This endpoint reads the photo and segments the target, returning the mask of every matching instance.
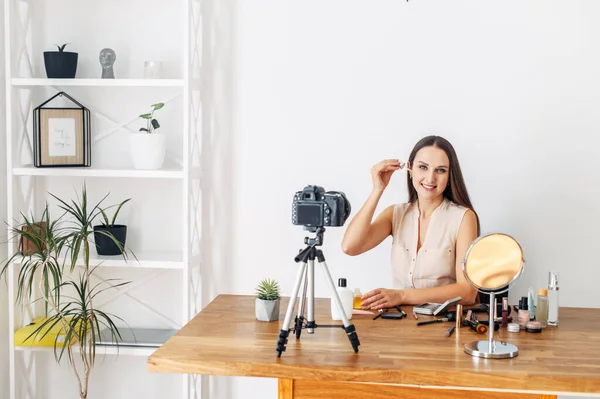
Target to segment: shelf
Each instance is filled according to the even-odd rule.
[[[96,254],[95,249],[91,249],[90,258],[90,266],[121,268],[154,269],[183,269],[184,265],[181,253],[176,251],[144,251],[128,250],[129,255],[126,261],[122,255],[106,256],[101,256]],[[14,263],[20,264],[23,258],[19,257],[14,259]],[[83,260],[79,260],[76,265],[79,266],[84,266]]]
[[[112,355],[139,356],[148,357],[159,348],[141,347],[137,347],[121,346],[117,347],[97,345],[96,348],[96,356],[107,355]],[[28,352],[41,352],[52,353],[55,349],[51,347],[23,346],[15,346],[15,351]],[[74,348],[75,353],[79,351],[79,348]]]
[[[184,175],[182,169],[172,168],[167,168],[159,170],[112,169],[104,169],[89,167],[51,167],[39,168],[32,166],[27,166],[23,167],[18,167],[11,169],[14,176],[46,176],[69,177],[113,177],[136,178],[153,178],[176,179],[181,179]]]
[[[37,86],[41,87],[64,86],[95,87],[183,87],[186,82],[182,79],[85,79],[81,78],[69,79],[56,79],[34,78],[14,78],[11,80],[12,86],[19,87],[26,87]]]
[[[90,257],[90,265],[102,267],[118,267],[141,268],[176,269],[183,269],[184,265],[181,253],[176,251],[136,251],[134,250],[129,253],[128,259],[124,260],[122,255],[108,256],[103,256],[95,255]]]

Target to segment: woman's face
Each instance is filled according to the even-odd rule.
[[[437,198],[442,195],[448,184],[449,178],[449,159],[445,152],[437,147],[430,146],[422,148],[418,151],[411,166],[412,172],[412,179],[413,185],[417,192],[419,198],[422,199],[432,200]]]

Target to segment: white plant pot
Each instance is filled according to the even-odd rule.
[[[279,320],[280,304],[280,299],[272,301],[266,300],[262,300],[256,297],[255,312],[257,320],[269,322]]]
[[[159,133],[145,133],[134,133],[129,136],[130,152],[134,168],[136,169],[149,170],[153,170],[160,169],[163,165],[166,152],[166,136]]]

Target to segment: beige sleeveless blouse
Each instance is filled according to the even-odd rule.
[[[455,248],[459,228],[467,208],[458,205],[446,198],[434,211],[431,217],[424,241],[417,254],[417,249],[419,230],[419,211],[417,203],[399,204],[394,207],[392,226],[392,238],[391,263],[394,288],[398,289],[411,288],[427,288],[456,283],[456,259]]]

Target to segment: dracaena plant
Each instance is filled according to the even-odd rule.
[[[139,131],[143,131],[147,133],[151,133],[155,130],[159,128],[160,126],[159,122],[154,117],[155,111],[159,110],[164,107],[164,103],[161,102],[151,105],[152,109],[150,113],[147,113],[139,115],[140,118],[147,120],[147,126],[139,129]]]
[[[42,339],[55,327],[60,328],[54,343],[54,355],[59,364],[65,355],[77,380],[80,398],[87,399],[89,377],[95,363],[96,347],[102,329],[107,328],[111,336],[116,339],[122,338],[114,321],[123,319],[103,311],[95,306],[96,297],[107,290],[118,288],[129,283],[112,280],[103,280],[95,285],[92,280],[96,268],[90,265],[90,242],[93,235],[92,221],[101,211],[100,206],[107,196],[91,207],[88,202],[86,188],[84,184],[81,197],[77,196],[77,200],[65,201],[50,193],[58,202],[58,206],[63,212],[61,216],[55,219],[51,218],[48,204],[43,211],[40,223],[22,213],[21,220],[11,227],[12,239],[19,241],[29,240],[28,252],[17,252],[0,266],[0,276],[6,274],[10,264],[19,264],[17,279],[17,301],[28,302],[42,300],[44,304],[45,319],[27,339]],[[82,266],[78,278],[71,278],[78,266]],[[40,298],[35,298],[35,292],[39,292]]]
[[[129,198],[117,205],[117,209],[113,215],[112,220],[110,219],[109,218],[106,212],[109,208],[113,207],[113,206],[105,208],[104,209],[100,208],[100,212],[102,217],[102,221],[103,226],[108,227],[114,227],[117,217],[123,205],[130,201],[132,199],[130,198]]]

